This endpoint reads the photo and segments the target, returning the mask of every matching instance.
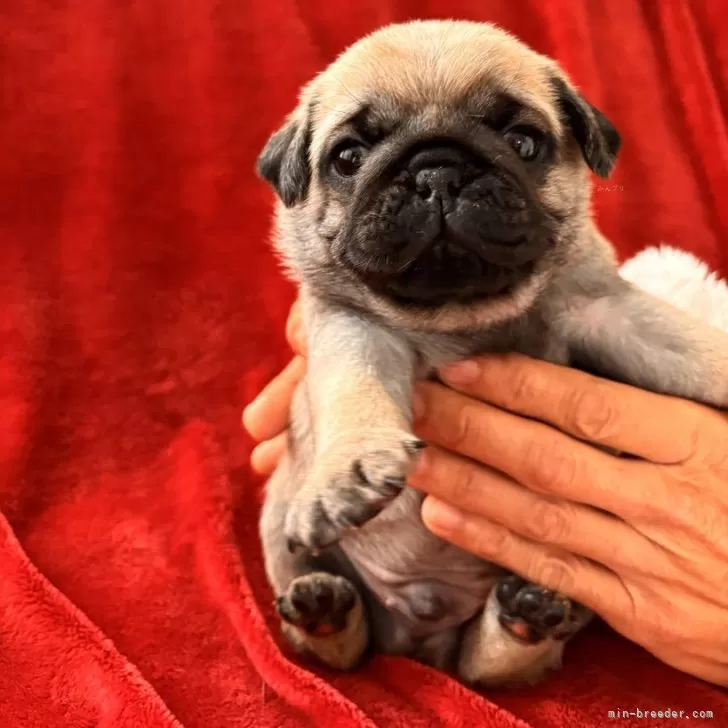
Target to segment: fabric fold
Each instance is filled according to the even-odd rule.
[[[457,17],[496,22],[563,63],[579,87],[620,128],[625,146],[613,179],[595,181],[594,210],[600,226],[625,257],[659,242],[688,249],[728,275],[725,150],[728,8],[718,0],[697,4],[526,0],[518,5],[487,0],[381,0],[334,7],[332,0],[239,3],[232,0],[75,1],[5,0],[0,7],[0,514],[0,727],[5,728],[158,728],[438,727],[595,728],[611,723],[610,711],[713,710],[714,720],[691,719],[690,725],[718,725],[728,713],[727,693],[671,669],[599,624],[569,645],[563,670],[541,685],[523,690],[476,692],[429,668],[393,656],[378,656],[354,674],[335,674],[300,661],[281,637],[264,573],[257,526],[263,484],[247,466],[252,444],[241,431],[240,410],[289,359],[282,332],[294,289],[283,278],[269,245],[272,193],[254,175],[254,158],[294,104],[299,88],[349,43],[382,23],[420,17]],[[665,721],[623,716],[619,725],[660,726]]]

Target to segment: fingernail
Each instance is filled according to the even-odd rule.
[[[254,472],[258,474],[264,474],[266,469],[265,462],[265,442],[253,449],[250,455],[250,465]],[[261,464],[261,458],[263,461]]]
[[[450,505],[429,496],[423,505],[422,513],[422,517],[425,524],[430,530],[441,533],[457,531],[464,519],[464,513]]]
[[[245,429],[249,432],[250,428],[250,418],[255,416],[255,401],[246,406],[243,410],[241,418],[242,424]]]
[[[472,360],[464,360],[447,366],[440,369],[439,373],[443,380],[449,383],[458,384],[469,384],[476,380],[479,374],[480,368],[479,364]]]
[[[421,450],[417,455],[411,471],[410,470],[408,481],[415,480],[421,477],[428,467],[430,454],[425,450]]]
[[[424,418],[426,410],[426,403],[423,395],[415,389],[412,398],[412,413],[414,422],[418,422]]]

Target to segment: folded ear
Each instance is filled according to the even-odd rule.
[[[621,138],[616,128],[599,110],[588,102],[564,80],[557,78],[552,81],[557,92],[559,104],[565,120],[581,149],[583,157],[592,171],[602,178],[608,177],[613,170],[621,144]]]
[[[308,112],[299,110],[293,114],[283,126],[270,137],[257,160],[257,169],[259,176],[270,183],[286,206],[290,207],[304,200],[308,192],[311,174],[309,155],[311,130]]]

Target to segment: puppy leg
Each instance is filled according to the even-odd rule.
[[[285,636],[298,652],[311,655],[327,666],[337,669],[348,669],[354,667],[364,655],[369,639],[368,625],[361,598],[355,587],[345,578],[329,572],[335,569],[334,561],[304,553],[293,554],[288,550],[283,529],[288,508],[291,491],[295,491],[297,473],[290,455],[286,455],[269,482],[260,523],[260,529],[267,575],[276,596],[276,606]]]
[[[598,291],[588,296],[579,291],[568,297],[568,305],[552,316],[553,333],[567,344],[573,365],[599,375],[649,390],[693,400],[719,408],[728,408],[728,334],[629,284],[610,271],[590,270],[585,265],[579,274],[582,282],[589,276],[600,281]]]
[[[537,683],[550,671],[560,668],[565,642],[589,622],[593,615],[583,607],[555,593],[524,581],[517,576],[507,576],[491,592],[483,612],[466,630],[459,658],[458,673],[464,681],[494,687]]]
[[[414,371],[414,353],[403,338],[349,311],[325,308],[320,304],[315,313],[308,312],[309,352],[307,386],[316,444],[311,470],[293,499],[286,519],[285,532],[291,546],[320,551],[337,542],[346,530],[360,526],[375,516],[401,492],[418,451],[424,445],[411,432],[410,402]],[[309,310],[316,304],[309,302]]]

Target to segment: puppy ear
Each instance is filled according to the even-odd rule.
[[[602,178],[608,177],[613,170],[621,144],[621,137],[614,125],[595,107],[588,102],[564,80],[556,78],[553,82],[556,89],[561,110],[565,120],[581,149],[584,159],[592,171]]]
[[[257,160],[257,169],[259,176],[271,184],[287,208],[304,200],[308,192],[311,175],[309,155],[311,131],[308,113],[297,112],[276,132],[269,139]]]

